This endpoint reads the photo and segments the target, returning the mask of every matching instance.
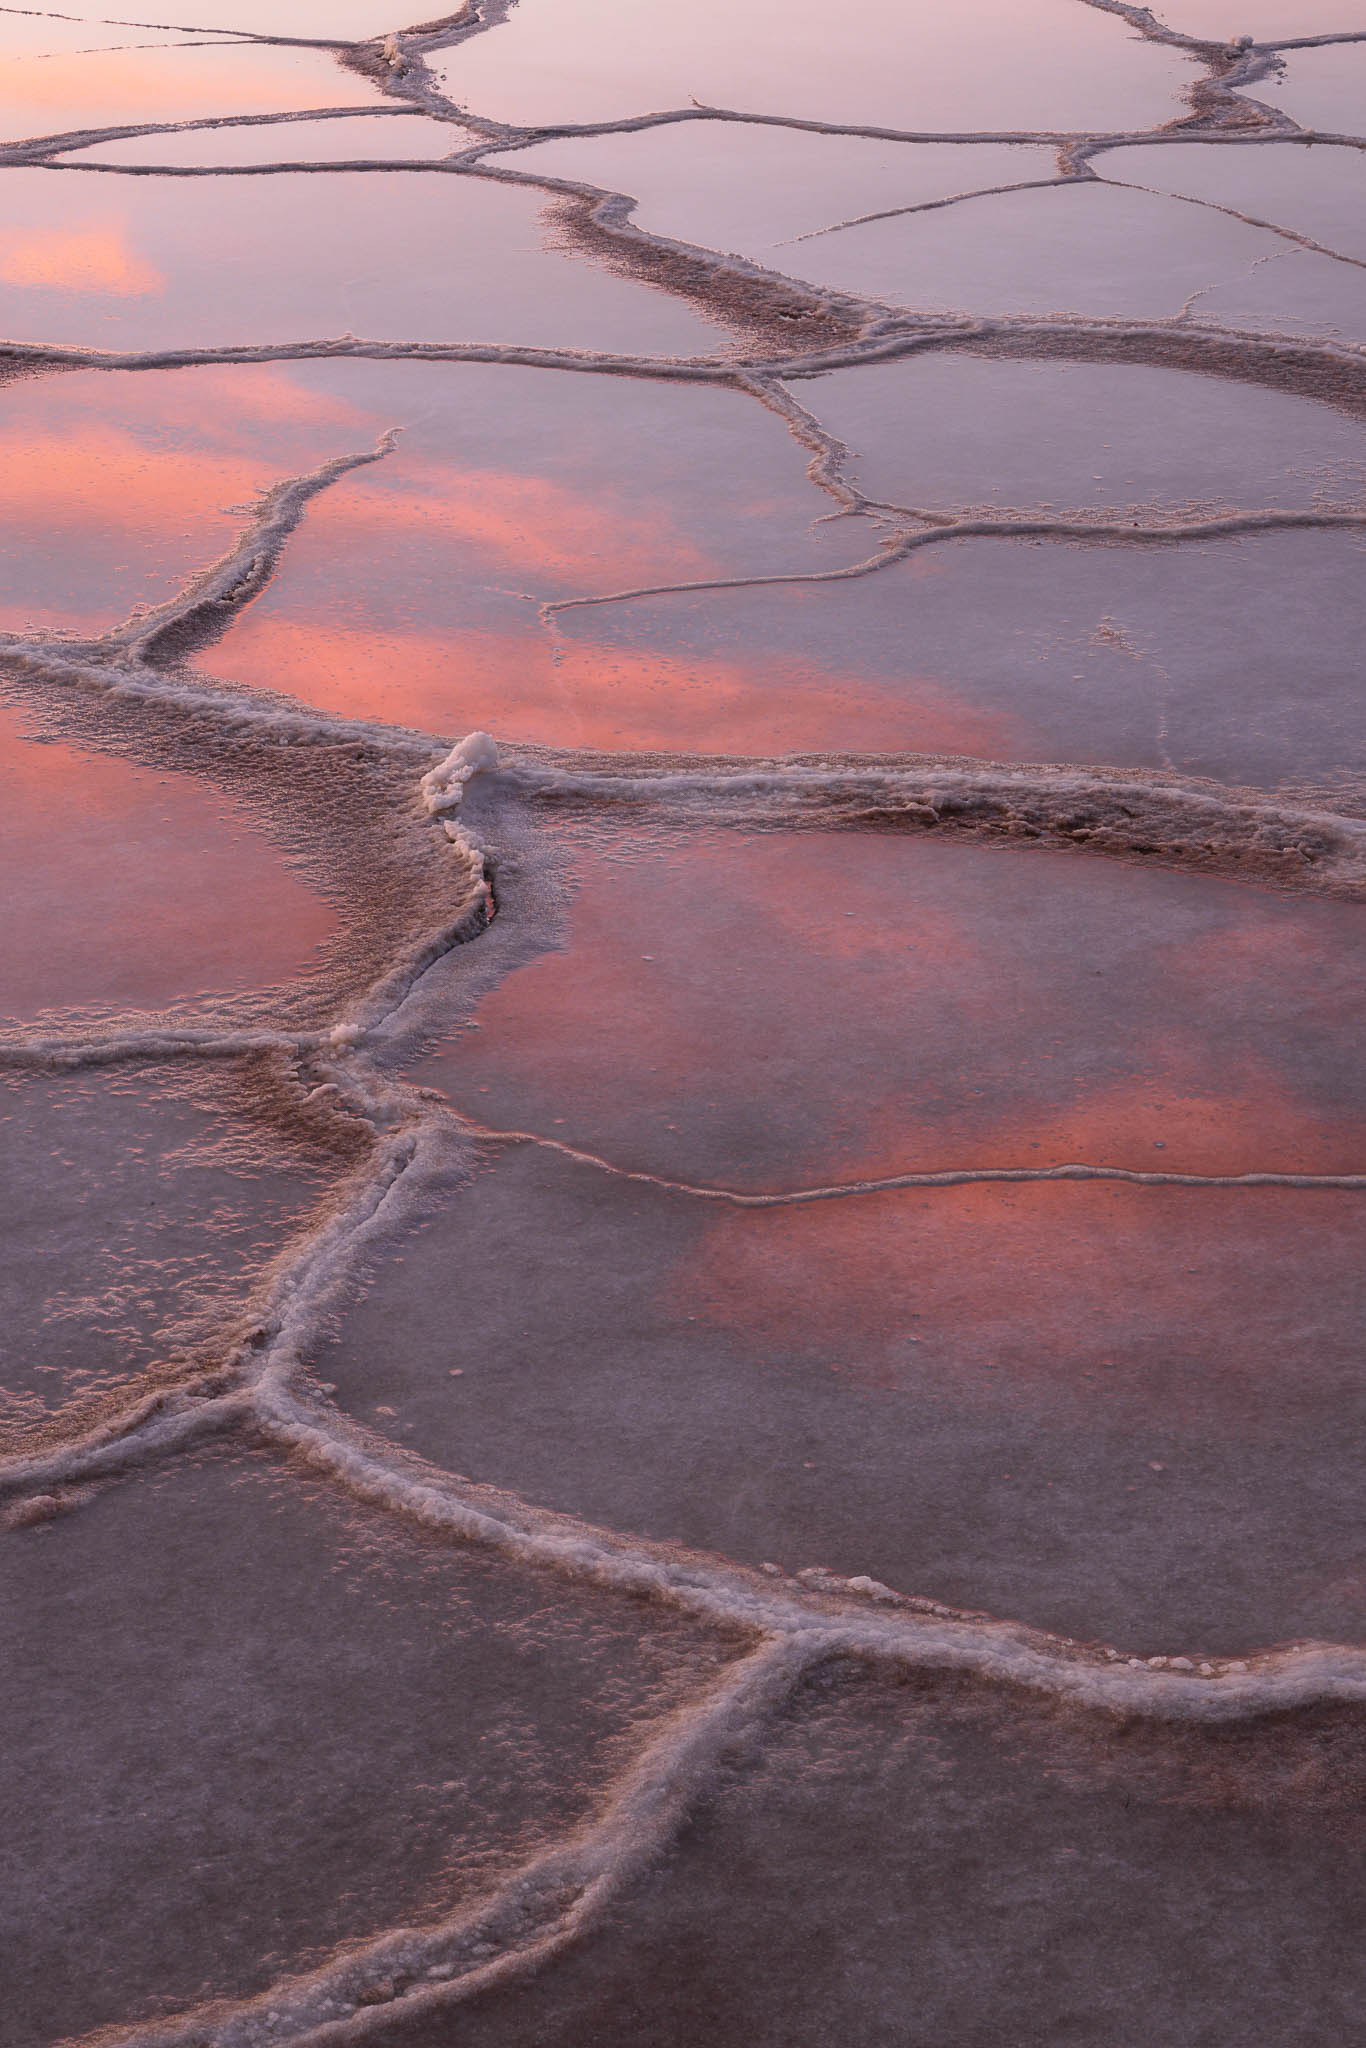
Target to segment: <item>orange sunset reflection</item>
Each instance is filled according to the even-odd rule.
[[[1359,1196],[1274,1189],[1223,1191],[1061,1185],[975,1186],[924,1193],[859,1196],[810,1207],[718,1215],[666,1285],[659,1305],[716,1329],[776,1365],[814,1362],[865,1394],[932,1391],[966,1405],[995,1403],[1015,1387],[1035,1400],[1086,1400],[1095,1426],[1107,1426],[1115,1409],[1157,1413],[1174,1425],[1202,1416],[1252,1434],[1273,1433],[1324,1402],[1352,1366],[1360,1307],[1363,1242]]]
[[[65,231],[48,229],[40,233],[12,236],[0,235],[0,279],[17,286],[59,291],[96,293],[120,297],[157,295],[165,287],[161,274],[129,245],[123,226]]]
[[[5,137],[22,137],[81,129],[252,112],[300,110],[345,101],[344,74],[322,53],[236,44],[208,49],[164,47],[59,52],[0,57],[0,119]],[[363,102],[364,91],[353,89],[352,98]]]
[[[259,608],[234,625],[214,660],[223,673],[258,687],[278,689],[345,715],[377,715],[441,732],[480,724],[514,740],[566,746],[634,747],[745,753],[804,751],[830,746],[837,736],[862,746],[983,754],[1011,752],[1013,722],[958,705],[950,691],[918,678],[883,690],[814,663],[776,662],[759,653],[725,660],[672,654],[666,640],[657,652],[605,642],[555,642],[530,622],[522,632],[390,632],[292,617]]]
[[[158,601],[229,546],[242,522],[241,509],[285,458],[306,468],[358,434],[349,409],[295,392],[279,373],[245,372],[178,372],[153,378],[121,380],[113,407],[109,383],[93,372],[30,380],[10,390],[0,428],[0,621],[13,631],[31,624],[94,632],[112,625],[136,601]],[[82,578],[74,584],[68,568],[74,546],[81,552]]]
[[[25,739],[15,714],[0,709],[0,851],[8,880],[0,920],[0,1014],[19,1018],[50,1007],[113,1003],[155,1007],[200,990],[264,985],[298,973],[338,927],[334,910],[295,877],[261,834],[233,806],[189,777],[148,772],[117,759]],[[231,891],[221,885],[224,873],[234,876]]]
[[[1347,1174],[1366,1170],[1366,1098],[1351,1089],[1359,919],[1351,906],[1295,904],[1229,883],[1153,873],[1083,858],[873,833],[699,836],[625,861],[589,851],[579,859],[568,944],[520,967],[482,1001],[479,1034],[426,1065],[475,1114],[496,1102],[500,1116],[656,1171],[758,1189],[970,1167],[1082,1163],[1224,1176],[1263,1171]]]

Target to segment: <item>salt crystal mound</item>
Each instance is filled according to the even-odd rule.
[[[875,1194],[870,1256],[852,1257],[840,1223],[863,1197],[708,1210],[725,1226],[696,1242],[698,1193],[614,1177],[541,1144],[484,1164],[448,1099],[404,1077],[418,1053],[514,969],[561,943],[569,927],[564,821],[625,857],[645,826],[684,846],[700,831],[729,834],[732,845],[783,826],[830,837],[852,868],[876,829],[953,841],[948,855],[999,841],[1026,841],[1105,872],[1141,864],[1278,892],[1292,911],[1358,906],[1366,889],[1366,839],[1346,744],[1333,765],[1251,788],[1199,780],[1177,762],[1159,729],[1155,762],[1133,765],[1066,746],[1010,764],[986,746],[987,719],[960,721],[955,746],[907,753],[908,739],[863,724],[836,752],[826,737],[801,759],[736,720],[726,741],[688,756],[656,741],[585,732],[577,750],[519,743],[496,710],[443,698],[461,712],[416,729],[292,700],[274,676],[253,691],[204,664],[271,583],[316,503],[390,456],[402,418],[261,467],[261,493],[232,546],[174,593],[122,616],[74,586],[62,615],[79,626],[64,633],[38,626],[0,637],[0,664],[51,735],[229,787],[268,819],[279,844],[327,884],[344,912],[342,939],[324,970],[250,1000],[224,999],[196,1019],[149,1020],[144,1013],[46,1034],[12,1034],[0,1051],[13,1072],[142,1071],[165,1063],[209,1078],[246,1056],[258,1062],[289,1114],[319,1117],[329,1126],[336,1175],[309,1225],[273,1247],[275,1260],[224,1312],[210,1364],[148,1399],[115,1394],[97,1429],[83,1423],[0,1463],[10,1541],[44,1549],[110,1506],[97,1491],[107,1480],[126,1482],[115,1501],[153,1504],[158,1477],[189,1485],[195,1459],[213,1439],[234,1454],[247,1440],[293,1459],[284,1493],[317,1531],[320,1506],[302,1482],[305,1468],[399,1540],[401,1529],[423,1544],[423,1558],[536,1572],[552,1619],[560,1603],[600,1614],[631,1596],[635,1634],[643,1618],[686,1617],[741,1649],[626,1759],[619,1753],[592,1812],[524,1849],[515,1836],[492,1890],[431,1908],[446,1917],[396,1927],[410,1907],[399,1878],[357,1944],[316,1962],[307,1975],[290,1974],[307,1950],[302,1930],[289,1957],[265,1945],[274,1937],[248,1932],[241,1942],[252,1955],[237,1983],[261,1988],[205,2010],[207,1943],[181,1944],[161,2013],[104,2036],[139,2048],[254,2048],[262,2041],[398,2039],[420,2025],[467,2031],[489,1994],[516,1996],[522,2011],[578,1957],[616,1939],[652,1870],[675,1875],[710,1787],[725,1783],[736,1756],[765,1755],[823,1674],[872,1670],[900,1681],[899,1699],[953,1673],[1013,1727],[1024,1704],[1042,1703],[1048,1723],[1102,1716],[1100,1749],[1077,1769],[1083,1789],[1126,1753],[1136,1731],[1164,1765],[1179,1754],[1218,1780],[1237,1731],[1286,1730],[1295,1824],[1321,1842],[1351,1795],[1346,1773],[1329,1766],[1326,1786],[1314,1780],[1323,1730],[1337,1719],[1350,1732],[1366,1700],[1366,1654],[1346,1619],[1361,1571],[1341,1556],[1342,1503],[1351,1496],[1336,1456],[1357,1393],[1346,1297],[1361,1264],[1355,1173],[1318,1180],[1259,1170],[1245,1184],[1194,1187],[1158,1172],[1019,1185],[888,1186]],[[415,184],[424,178],[543,210],[547,250],[509,252],[527,274],[585,278],[585,302],[605,311],[601,345],[579,345],[537,302],[551,338],[513,340],[472,333],[457,309],[450,329],[425,342],[412,334],[290,333],[253,326],[238,345],[124,347],[118,313],[152,297],[149,258],[124,270],[108,262],[108,238],[79,243],[86,207],[118,206],[120,184],[180,179],[193,190],[195,167],[62,163],[66,156],[131,135],[151,139],[156,119],[120,122],[111,103],[103,127],[52,133],[56,115],[0,149],[15,195],[68,185],[70,241],[15,254],[19,289],[60,293],[83,275],[87,340],[7,342],[6,381],[93,370],[113,389],[157,370],[224,371],[289,362],[386,362],[397,357],[456,387],[470,364],[537,369],[614,391],[647,379],[690,400],[708,387],[780,423],[808,466],[824,509],[862,550],[836,579],[848,590],[875,591],[930,545],[924,513],[863,500],[844,470],[841,450],[803,399],[827,372],[964,351],[1017,360],[1196,371],[1212,388],[1275,391],[1358,417],[1365,399],[1360,354],[1349,338],[1267,330],[1284,290],[1256,282],[1276,266],[1343,263],[1261,226],[1287,253],[1257,271],[1248,331],[1230,331],[1232,281],[1211,275],[1178,318],[979,311],[970,315],[899,306],[650,232],[632,223],[633,195],[518,168],[517,157],[531,143],[568,138],[585,108],[560,77],[545,127],[506,127],[501,112],[485,102],[456,109],[438,82],[472,53],[519,48],[557,19],[547,10],[505,19],[502,5],[324,50],[333,90],[308,107],[241,105],[241,126],[272,126],[281,113],[354,119],[363,107],[393,106],[447,124],[463,146],[439,173],[406,170],[398,158],[373,173],[323,169],[265,175]],[[861,1535],[853,1564],[838,1544],[791,1572],[774,1556],[737,1564],[713,1548],[721,1520],[688,1543],[639,1533],[671,1504],[656,1488],[610,1526],[423,1461],[402,1418],[341,1411],[315,1362],[358,1325],[349,1319],[366,1284],[375,1302],[406,1251],[466,1229],[434,1295],[449,1345],[453,1285],[463,1314],[502,1303],[485,1349],[496,1371],[516,1363],[514,1334],[544,1317],[559,1357],[579,1314],[609,1315],[601,1353],[610,1371],[632,1344],[650,1354],[656,1330],[681,1350],[693,1342],[687,1316],[710,1318],[697,1357],[730,1399],[772,1352],[774,1319],[795,1312],[800,1357],[786,1384],[823,1388],[836,1447],[850,1386],[830,1388],[831,1314],[843,1314],[858,1281],[870,1325],[901,1310],[897,1289],[918,1257],[959,1233],[962,1256],[936,1257],[927,1286],[965,1284],[963,1298],[939,1301],[946,1337],[1002,1298],[982,1263],[1001,1243],[1025,1249],[1026,1293],[1010,1267],[1004,1333],[1017,1345],[1008,1418],[1024,1457],[1040,1541],[1008,1555],[1000,1524],[973,1520],[949,1469],[950,1499],[924,1525],[918,1561],[944,1586],[960,1584],[962,1607],[870,1571]],[[938,114],[962,121],[1063,118],[1066,99],[1120,128],[939,130],[923,146],[1046,148],[1056,154],[1060,218],[1109,157],[1135,145],[1186,147],[1194,135],[1225,149],[1300,150],[1304,138],[1271,102],[1294,43],[1260,46],[1243,33],[1217,44],[1160,22],[1126,0],[1075,0],[1030,15],[1028,35],[1003,34],[964,67],[963,21],[932,52],[930,25],[896,45],[924,84],[948,48],[956,88]],[[1038,559],[1061,550],[1155,560],[1221,542],[1317,541],[1321,551],[1351,538],[1362,522],[1356,504],[1309,510],[1241,503],[1230,514],[1163,525],[1159,534],[1111,509],[1082,534],[1051,510],[1013,536]],[[779,75],[774,49],[800,51],[807,15],[786,40],[729,35],[715,45],[727,63],[759,57],[764,92],[789,79],[815,112],[777,111],[759,118],[838,129],[838,96],[891,92],[893,118],[908,115],[897,69],[869,37],[840,44],[817,22],[819,63]],[[1067,1344],[1079,1335],[1047,1298],[1051,1278],[1072,1259],[1108,1313],[1154,1299],[1160,1312],[1126,1335],[1140,1349],[1156,1329],[1145,1376],[1100,1425]],[[1092,1581],[1081,1589],[1055,1543],[1090,1514],[1116,1624],[1134,1630],[1151,1622],[1160,1647],[1090,1641],[998,1616],[1046,1599],[1070,1605],[1066,1626],[1095,1626],[1096,1545],[1082,1559]],[[1176,1274],[1176,1250],[1190,1255],[1189,1215],[1203,1215],[1215,1307],[1261,1318],[1247,1343],[1182,1378],[1161,1319],[1209,1337],[1202,1275]],[[1239,1372],[1273,1380],[1278,1361],[1259,1348],[1305,1346],[1312,1370],[1292,1390],[1287,1460],[1267,1485],[1255,1472],[1282,1417],[1246,1399]],[[448,758],[461,732],[498,735],[498,768],[464,785],[458,817],[429,815],[421,780]],[[706,1492],[718,1463],[709,1451],[685,1505],[765,1512],[769,1465],[741,1473],[739,1485]],[[1182,1554],[1174,1586],[1162,1585],[1161,1488],[1171,1476],[1177,1505],[1171,1526],[1219,1549],[1220,1567],[1206,1583],[1198,1551]],[[609,126],[647,127],[750,119],[744,110],[641,102]],[[580,1469],[619,1490],[656,1466],[608,1468],[611,1431],[640,1417],[611,1407]],[[638,84],[664,48],[619,38],[601,74],[611,92]],[[1094,1970],[1064,2018],[1112,2038],[1140,2003],[1097,2008]],[[1041,1497],[1086,1443],[1080,1478],[1096,1490],[1073,1525]],[[347,325],[344,279],[323,265],[293,303]],[[1181,1984],[1180,1912],[1164,1916],[1144,1977]],[[154,201],[195,245],[188,272],[211,244],[213,206]],[[1191,1839],[1164,1835],[1164,1883],[1205,1877]],[[1252,1500],[1251,1552],[1268,1570],[1255,1582],[1233,1547],[1244,1525],[1224,1514],[1228,1501]],[[1312,2038],[1342,2032],[1333,2001],[1346,1973],[1325,1963],[1323,2002],[1314,2009]],[[544,1450],[553,1486],[575,1438],[593,1432],[590,1411]],[[1298,1488],[1282,1530],[1255,1518],[1288,1473]],[[681,1300],[646,1299],[662,1246]],[[254,263],[263,201],[218,203],[239,227],[250,217]],[[1069,1917],[1067,1900],[1028,1946],[1051,1954]],[[324,1902],[305,1914],[319,1940],[347,1940]],[[564,1252],[594,1234],[604,1256],[576,1273]],[[972,1446],[969,1375],[949,1439]],[[844,1750],[874,1741],[872,1708],[859,1707]],[[645,330],[656,324],[696,354],[652,353]],[[1327,695],[1318,689],[1318,759],[1332,762]],[[921,148],[922,138],[853,122],[865,139]],[[250,161],[198,182],[223,189],[257,178]],[[545,630],[569,634],[576,609],[544,605]],[[1021,1374],[1020,1356],[1063,1364],[1055,1381]],[[1123,1480],[1105,1458],[1141,1456],[1147,1477]],[[760,595],[752,574],[720,579],[737,601]],[[1266,1647],[1268,1633],[1313,1626],[1323,1636]],[[1191,1459],[1149,1455],[1156,1425]],[[680,1262],[674,1205],[693,1231],[692,1256]],[[640,598],[622,588],[582,592],[627,608]],[[208,286],[225,321],[237,308],[222,298],[220,259]],[[1171,1641],[1175,1599],[1193,1630],[1208,1632]],[[386,223],[404,206],[376,195],[370,213]],[[93,290],[100,277],[140,284],[140,293]],[[1067,1203],[1090,1220],[1081,1231],[1059,1226]],[[469,1466],[479,1431],[471,1426],[455,1455]],[[66,1654],[39,1602],[41,1638]],[[460,1390],[472,1368],[446,1369],[447,1387]],[[966,193],[954,206],[968,235],[973,211]],[[682,1426],[670,1480],[691,1451]],[[1302,1247],[1293,1281],[1283,1279],[1285,1255]],[[1143,1213],[1147,1237],[1114,1219]],[[121,69],[102,48],[99,62],[112,83]],[[745,1430],[763,1402],[734,1411]],[[319,202],[293,201],[297,213],[320,217]],[[612,1272],[614,1295],[585,1284]],[[748,1266],[733,1247],[764,1245]],[[848,49],[842,79],[827,53]],[[53,1967],[46,1982],[64,1985],[72,1973]]]
[[[444,760],[422,777],[419,785],[427,815],[436,816],[458,808],[463,798],[466,786],[475,775],[496,770],[498,759],[497,745],[488,733],[477,730],[456,743]]]
[[[1349,1714],[1267,1724],[1193,1745],[1038,1709],[949,1684],[885,1687],[832,1674],[809,1687],[766,1747],[734,1760],[670,1859],[640,1880],[617,1924],[528,1990],[495,1992],[461,2021],[468,2048],[574,2048],[587,2037],[607,2048],[705,2037],[723,2011],[731,2037],[811,2048],[845,2037],[887,2048],[906,2039],[906,2015],[935,2042],[1088,2040],[1134,2048],[1154,2038],[1185,2048],[1207,2041],[1211,2011],[1242,2041],[1275,2048],[1350,2035],[1365,1987],[1352,1933],[1363,1904],[1358,1870],[1343,1851],[1363,1772],[1359,1724]],[[419,2019],[388,2034],[396,2048],[443,2048],[450,2034]]]
[[[514,1565],[433,1546],[258,1454],[239,1450],[180,1465],[80,1505],[68,1498],[4,1537],[6,1577],[18,1601],[0,1692],[8,1830],[6,2042],[29,2048],[113,2024],[153,2024],[180,2006],[259,1997],[280,1975],[311,1976],[320,2021],[352,2010],[373,1983],[409,1983],[439,1960],[442,1921],[462,1918],[537,1850],[595,1817],[611,1784],[672,1713],[712,1682],[733,1650],[723,1639],[620,1599],[573,1595]],[[412,1920],[412,1935],[376,1960],[365,1945],[398,1917]],[[331,1995],[315,1983],[331,1962]]]

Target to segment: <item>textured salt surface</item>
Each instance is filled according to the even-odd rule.
[[[199,1355],[222,1355],[224,1327],[247,1321],[250,1289],[290,1235],[323,1200],[337,1162],[325,1128],[285,1117],[266,1076],[249,1063],[233,1063],[211,1074],[167,1067],[148,1079],[123,1074],[7,1076],[0,1101],[4,1124],[3,1214],[9,1254],[4,1273],[3,1364],[0,1368],[0,1433],[9,1452],[50,1431],[54,1419],[73,1429],[93,1426],[141,1374],[172,1381]]]
[[[1146,1653],[1240,1653],[1299,1636],[1355,1638],[1362,1630],[1357,1334],[1362,1308],[1359,1194],[1029,1186],[856,1196],[833,1204],[738,1213],[525,1148],[488,1167],[376,1282],[317,1366],[360,1420],[443,1464],[466,1467],[561,1512],[792,1571],[815,1564]],[[445,1301],[449,1275],[481,1260],[489,1278],[453,1332]]]
[[[1285,244],[1265,262],[1206,287],[1197,304],[1203,318],[1245,331],[1260,331],[1275,335],[1320,334],[1359,344],[1366,331],[1366,274],[1318,253]]]
[[[1303,905],[1226,882],[1089,863],[1066,854],[948,845],[882,833],[842,837],[772,833],[738,845],[727,835],[590,847],[570,867],[574,892],[561,942],[506,978],[474,1010],[473,1023],[414,1069],[478,1126],[519,1129],[603,1156],[621,1168],[756,1192],[914,1171],[1071,1160],[1177,1173],[1350,1172],[1366,1167],[1366,1084],[1356,1052],[1356,1004],[1366,938],[1354,905]],[[459,1003],[461,961],[452,962],[451,998]]]
[[[749,845],[669,846],[626,866],[612,847],[583,866],[568,944],[521,969],[484,1000],[471,1031],[419,1068],[478,1129],[524,1132],[379,1280],[319,1369],[366,1420],[396,1408],[395,1430],[444,1464],[460,1456],[522,1493],[590,1518],[794,1567],[819,1561],[962,1601],[972,1575],[939,1576],[963,1547],[995,1587],[989,1603],[1074,1632],[1225,1648],[1357,1624],[1350,1486],[1341,1471],[1321,1494],[1316,1434],[1351,1408],[1357,1196],[1296,1190],[1104,1186],[896,1190],[745,1214],[705,1190],[789,1194],[916,1173],[1087,1165],[1162,1178],[1359,1173],[1366,1134],[1353,1102],[1354,911],[1324,905],[1314,916],[1228,884],[1097,869],[1064,856],[776,837]],[[495,1256],[478,1312],[447,1328],[440,1276],[469,1262],[473,1232]],[[1224,1442],[1235,1413],[1264,1415],[1247,1441]]]
[[[116,1490],[73,1514],[6,1534],[6,1570],[27,1623],[10,1636],[4,1681],[5,1773],[29,1795],[22,1826],[7,1828],[7,2041],[29,2048],[110,2022],[153,2018],[193,2000],[257,1991],[338,1941],[368,1935],[400,1914],[427,1920],[454,1895],[475,1896],[546,1838],[581,1822],[657,1716],[680,1704],[717,1666],[719,1649],[699,1631],[663,1619],[647,1627],[631,1602],[569,1597],[530,1573],[424,1544],[255,1455],[237,1452]]]
[[[856,26],[767,0],[640,20],[617,0],[502,0],[405,30],[361,0],[228,0],[209,27],[1,17],[6,141],[0,372],[10,422],[0,652],[20,760],[58,767],[21,829],[33,987],[85,1002],[3,1034],[10,1232],[0,1511],[22,1625],[9,1673],[7,2029],[32,2048],[100,2029],[101,2048],[446,2048],[451,2041],[891,2040],[1314,2043],[1354,2033],[1352,1830],[1366,1677],[1359,1521],[1362,1097],[1353,1033],[1366,836],[1360,813],[1361,267],[1351,257],[1354,150],[1306,142],[1279,106],[1351,85],[1360,47],[1258,47],[1265,7],[1211,32],[1207,0],[1170,28],[1126,0],[872,9]],[[1052,188],[968,197],[1025,166]],[[294,951],[307,885],[323,944]]]
[[[819,748],[832,742],[1018,760],[1093,760],[1262,784],[1366,771],[1366,744],[1356,658],[1363,626],[1362,541],[1353,534],[1311,531],[1254,535],[1191,546],[1132,549],[984,538],[951,541],[859,581],[715,592],[560,614],[566,664],[591,662],[598,687],[640,690],[640,671],[654,678],[649,722],[621,720],[622,733],[692,746],[766,744],[777,750]]]
[[[802,387],[801,398],[852,452],[851,472],[870,497],[946,511],[964,503],[1004,514],[1014,509],[1166,518],[1173,523],[1193,511],[1278,506],[1299,510],[1356,501],[1366,469],[1366,423],[1277,391],[1246,392],[1201,376],[1139,367],[985,361],[958,355],[840,372]]]
[[[820,2048],[841,2038],[892,2048],[913,2037],[956,2044],[1076,2042],[1197,2048],[1225,2029],[1256,2048],[1306,2048],[1353,2031],[1364,1992],[1353,1933],[1362,1906],[1359,1866],[1348,1845],[1361,1803],[1360,1731],[1350,1719],[1296,1720],[1173,1752],[1085,1720],[1042,1715],[947,1685],[884,1688],[836,1682],[811,1688],[765,1753],[738,1757],[670,1860],[637,1887],[618,1926],[528,1993],[495,1995],[461,2022],[468,2048],[574,2048],[587,2037],[607,2048],[679,2048],[716,2028],[765,2048]],[[395,2048],[443,2048],[451,2033],[419,2022],[387,2033]]]

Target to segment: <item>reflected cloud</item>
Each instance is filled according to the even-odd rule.
[[[0,279],[27,288],[122,297],[157,296],[164,288],[164,277],[129,245],[122,228],[45,231],[40,233],[0,237]]]
[[[115,408],[98,372],[26,381],[10,389],[0,432],[0,625],[16,631],[33,623],[95,633],[117,621],[136,601],[159,601],[228,546],[241,522],[240,508],[284,466],[310,467],[328,455],[362,442],[369,424],[347,406],[297,388],[278,372],[188,371],[121,382]],[[70,571],[73,545],[81,550],[80,611],[76,612]]]
[[[655,747],[742,753],[799,752],[828,746],[837,732],[868,747],[912,744],[930,751],[986,753],[1003,750],[1008,721],[966,711],[945,691],[917,679],[898,688],[846,683],[840,672],[810,663],[790,692],[762,657],[691,660],[669,652],[582,641],[557,646],[530,622],[522,633],[381,631],[281,616],[263,606],[245,614],[226,637],[214,659],[220,670],[252,685],[284,689],[312,704],[342,713],[397,718],[441,731],[481,724],[508,739],[565,746]]]
[[[1142,1410],[1177,1424],[1212,1412],[1226,1429],[1272,1434],[1315,1409],[1354,1371],[1353,1329],[1364,1245],[1359,1197],[1278,1190],[1226,1192],[1061,1186],[1002,1188],[978,1186],[920,1194],[885,1194],[808,1208],[718,1217],[663,1290],[661,1308],[695,1317],[782,1366],[814,1360],[861,1392],[994,1406],[1014,1387],[1032,1400],[1083,1402],[1092,1427],[1107,1428],[1119,1410]]]
[[[113,758],[28,739],[13,713],[0,711],[0,855],[7,881],[0,916],[0,1015],[23,1018],[56,1006],[127,1004],[153,1008],[204,989],[260,986],[297,973],[338,928],[335,911],[290,871],[280,856],[236,808],[187,776],[150,773]]]
[[[399,485],[392,479],[363,484],[320,511],[339,527],[368,530],[385,550],[404,543],[401,536],[430,534],[434,544],[465,546],[505,568],[518,570],[524,579],[574,589],[592,589],[662,577],[689,580],[724,572],[724,566],[691,544],[657,507],[644,510],[612,495],[592,497],[547,477],[478,469],[452,471],[449,465],[404,461]]]
[[[64,132],[69,129],[237,113],[304,109],[338,99],[336,66],[321,52],[281,50],[235,43],[211,48],[182,47],[118,48],[0,57],[0,118],[12,136]]]
[[[1075,1163],[1222,1177],[1253,1172],[1336,1174],[1366,1171],[1366,1101],[1354,1047],[1360,940],[1351,906],[1295,904],[1223,883],[1125,869],[1071,857],[876,835],[700,835],[632,857],[580,854],[567,944],[516,970],[482,1001],[478,1037],[423,1068],[466,1109],[601,1152],[617,1164],[708,1184],[766,1191],[963,1168],[1036,1168]]]

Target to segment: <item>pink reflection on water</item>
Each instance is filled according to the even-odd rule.
[[[47,1008],[89,1005],[154,1008],[195,993],[265,985],[297,974],[338,927],[333,910],[290,874],[280,857],[235,808],[186,776],[158,774],[63,745],[29,742],[13,712],[0,710],[0,856],[8,879],[0,919],[0,1015],[27,1017]]]
[[[763,654],[737,648],[732,659],[687,658],[668,646],[627,648],[589,641],[554,649],[530,624],[521,631],[428,634],[277,617],[258,611],[233,628],[229,653],[234,677],[255,687],[276,688],[345,715],[380,716],[440,731],[479,725],[513,739],[554,745],[674,749],[693,752],[780,753],[828,748],[839,740],[868,749],[913,744],[931,751],[994,754],[1011,753],[1012,722],[963,707],[948,690],[918,678],[884,689],[831,665],[780,666]]]
[[[137,603],[159,603],[234,542],[256,490],[291,469],[307,469],[329,456],[367,443],[368,422],[343,403],[296,386],[274,368],[188,370],[143,377],[109,377],[92,371],[24,380],[7,388],[0,420],[0,630],[63,628],[96,633],[115,623]]]
[[[875,833],[695,838],[628,859],[590,851],[581,862],[567,945],[512,973],[479,1007],[479,1028],[423,1068],[477,1118],[533,1129],[664,1175],[758,1189],[980,1166],[1034,1167],[1073,1162],[1218,1176],[1257,1171],[1336,1173],[1366,1171],[1366,1081],[1356,1054],[1355,995],[1366,937],[1354,906],[1299,902],[1226,883],[1075,858]]]
[[[1015,1393],[1044,1404],[1082,1402],[1086,1427],[1103,1430],[1138,1414],[1179,1426],[1200,1419],[1243,1434],[1275,1437],[1355,1396],[1366,1218],[1359,1195],[1279,1189],[1225,1191],[1070,1185],[974,1186],[918,1194],[875,1194],[809,1207],[717,1216],[662,1290],[659,1308],[721,1332],[780,1370],[814,1368],[876,1400],[938,1392],[959,1406],[989,1408]]]
[[[14,285],[61,291],[90,292],[123,297],[156,294],[165,284],[159,272],[128,244],[126,232],[119,224],[103,228],[71,231],[47,230],[40,234],[0,234],[0,279]]]
[[[246,112],[262,113],[366,102],[369,88],[323,53],[237,44],[207,48],[111,48],[0,55],[0,134],[7,140],[115,125],[214,117]],[[86,42],[103,40],[96,23]],[[61,36],[55,23],[49,42]]]

